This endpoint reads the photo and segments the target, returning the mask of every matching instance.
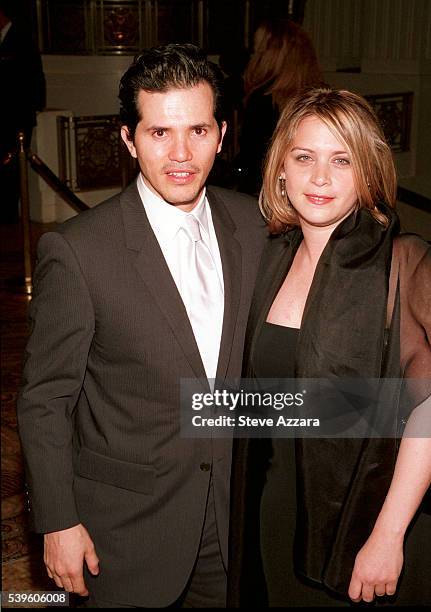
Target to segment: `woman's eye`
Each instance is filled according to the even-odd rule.
[[[336,160],[335,158],[335,163],[337,163],[339,165],[350,165],[350,160],[346,158],[337,158]]]
[[[308,161],[312,159],[309,155],[302,154],[302,155],[297,156],[297,158],[295,158],[299,161]]]

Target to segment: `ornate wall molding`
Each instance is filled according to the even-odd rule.
[[[413,92],[373,95],[367,95],[366,98],[373,108],[381,124],[387,140],[390,145],[393,152],[406,152],[410,150],[411,128],[412,118],[413,100],[414,96]]]
[[[39,25],[39,38],[43,52],[50,54],[82,54],[99,55],[126,54],[133,55],[140,49],[174,40],[192,42],[202,45],[203,17],[202,5],[209,0],[36,0],[38,9]]]
[[[255,29],[262,19],[268,15],[289,16],[301,23],[306,0],[35,0],[39,25],[39,40],[42,51],[47,54],[133,54],[140,49],[169,42],[191,42],[203,47],[211,54],[218,54],[226,48],[251,47]]]

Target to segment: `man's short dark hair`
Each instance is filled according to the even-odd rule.
[[[214,116],[220,128],[224,117],[222,106],[222,96],[223,76],[219,67],[208,60],[206,54],[193,44],[169,44],[164,46],[155,47],[145,51],[135,57],[134,61],[123,76],[120,82],[119,97],[121,102],[120,113],[121,124],[128,126],[130,138],[133,139],[136,127],[141,118],[137,106],[137,98],[140,90],[151,92],[165,92],[173,88],[189,88],[204,82],[209,83],[214,95]]]

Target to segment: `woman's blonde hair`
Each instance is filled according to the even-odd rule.
[[[359,208],[367,208],[376,220],[386,226],[388,222],[387,217],[377,208],[376,203],[381,200],[391,207],[395,207],[397,184],[396,172],[391,150],[386,141],[376,115],[366,100],[357,94],[344,90],[334,90],[327,88],[315,88],[296,95],[286,105],[276,126],[264,165],[264,178],[259,200],[261,211],[268,222],[271,233],[280,233],[299,224],[298,216],[286,196],[281,193],[279,177],[283,169],[283,164],[301,121],[306,117],[313,116],[321,120],[350,153]]]
[[[296,23],[287,19],[265,20],[257,29],[254,36],[254,52],[245,70],[244,77],[245,105],[252,92],[263,88],[266,94],[272,96],[273,103],[281,111],[289,97],[305,87],[321,85],[323,80],[321,71],[311,39],[305,31]]]

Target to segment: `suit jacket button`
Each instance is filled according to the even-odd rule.
[[[211,464],[203,462],[203,463],[200,464],[200,467],[201,471],[210,471],[211,467]]]

